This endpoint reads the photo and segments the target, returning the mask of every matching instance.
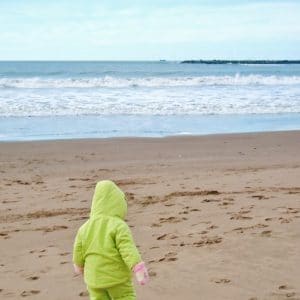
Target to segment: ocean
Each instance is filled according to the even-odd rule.
[[[184,64],[168,61],[144,62],[94,62],[0,62],[0,141],[42,140],[76,138],[96,138],[136,136],[141,137],[159,137],[176,135],[251,132],[300,129],[300,65],[294,64],[285,65],[225,64]]]

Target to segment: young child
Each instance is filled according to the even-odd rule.
[[[124,193],[118,187],[113,181],[105,180],[97,183],[93,198],[89,220],[80,227],[76,236],[73,252],[73,261],[76,274],[84,274],[84,278],[91,300],[97,300],[120,299],[132,300],[136,299],[135,291],[132,282],[132,271],[135,273],[138,283],[143,285],[147,282],[148,278],[147,270],[136,247],[132,237],[130,229],[124,220],[127,212],[127,205]]]

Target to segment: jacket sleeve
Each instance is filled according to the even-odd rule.
[[[135,244],[130,230],[128,226],[125,222],[122,222],[117,228],[115,240],[116,244],[116,246],[123,260],[130,270],[138,263],[141,262],[141,257],[137,248]]]
[[[82,237],[81,239],[80,229],[79,229],[76,236],[73,248],[73,263],[80,267],[84,266],[84,261],[82,247]]]

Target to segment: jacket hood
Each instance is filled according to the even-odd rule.
[[[109,180],[105,180],[97,183],[93,197],[92,202],[90,217],[93,218],[97,217],[100,215],[104,215],[118,217],[124,219],[127,213],[127,204],[124,192],[113,182]]]

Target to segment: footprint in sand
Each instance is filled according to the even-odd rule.
[[[218,199],[205,199],[200,202],[204,203],[217,202],[218,202],[222,201]]]
[[[157,275],[157,273],[155,271],[151,270],[149,270],[149,276],[152,277],[158,276]]]
[[[26,181],[20,180],[14,180],[11,182],[23,185],[30,185],[30,183]]]
[[[294,292],[291,290],[295,289],[291,286],[284,284],[285,285],[281,285],[277,288],[282,291],[286,291],[286,293],[282,295],[283,297],[292,299],[299,300],[300,298],[300,297],[294,298],[295,295],[296,297],[296,292]]]
[[[288,223],[290,223],[292,220],[293,219],[280,217],[279,220],[281,224]]]
[[[277,288],[280,290],[289,290],[294,288],[288,285],[284,284],[285,285],[281,285]]]
[[[231,205],[233,205],[233,203],[232,202],[224,201],[223,202],[218,204],[218,206],[225,208],[226,208]]]
[[[263,195],[253,195],[250,197],[255,198],[259,200],[268,199],[269,199],[269,198]]]
[[[245,216],[245,214],[247,214],[252,210],[244,210],[242,209],[238,212],[228,213],[231,215],[230,219],[233,220],[248,220],[253,219],[253,218],[249,216]]]
[[[202,240],[198,241],[193,243],[193,245],[197,247],[201,247],[206,245],[210,245],[217,244],[222,242],[222,239],[223,238],[215,236],[217,237],[203,237]]]
[[[191,211],[189,212],[193,212],[202,211],[200,209],[194,208],[189,210]]]
[[[152,260],[148,260],[148,262],[146,263],[151,264],[156,262],[157,261],[153,259]]]
[[[160,218],[159,221],[159,223],[178,223],[182,221],[183,220],[177,217],[172,216],[170,217],[164,218]]]
[[[174,239],[178,238],[178,236],[173,234],[164,234],[159,236],[158,235],[157,240],[164,240],[168,238],[169,239]]]
[[[216,279],[213,279],[213,282],[220,284],[219,283],[227,284],[225,283],[229,283],[232,281],[230,279],[224,278],[220,278]]]
[[[261,235],[265,237],[270,237],[272,233],[272,231],[270,230],[265,230],[267,231],[263,231],[262,230]]]
[[[23,291],[20,295],[23,297],[25,297],[38,294],[41,292],[38,290],[31,290],[29,291]]]
[[[246,216],[244,216],[240,214],[235,214],[229,219],[234,220],[248,220],[252,219],[252,217]]]
[[[159,197],[155,196],[152,196],[151,195],[144,197],[144,198],[141,202],[142,206],[145,206],[153,204],[160,202],[160,201]]]
[[[162,234],[164,235],[160,235],[158,238],[157,236],[157,240],[164,240],[167,236],[167,234]]]
[[[292,214],[300,212],[300,209],[296,208],[288,207],[286,211],[287,214],[293,213]]]
[[[152,222],[151,227],[161,227],[162,225],[158,223],[153,223]]]
[[[42,253],[46,252],[48,250],[44,249],[41,249],[43,250],[30,250],[29,253],[32,254],[37,252]]]
[[[218,228],[218,226],[214,225],[210,225],[212,226],[207,227],[207,230],[212,230]]]
[[[34,281],[39,279],[39,277],[37,276],[31,276],[26,279],[29,280]]]
[[[161,247],[157,246],[153,246],[149,248],[150,250],[153,249],[159,249]]]
[[[135,198],[135,194],[133,193],[127,192],[126,195],[126,199],[129,200],[134,200]]]
[[[3,200],[2,202],[3,204],[14,203],[20,202],[21,201],[12,200],[14,201],[7,200]]]
[[[178,213],[181,214],[189,214],[189,211],[185,210],[181,212]]]
[[[70,254],[70,252],[66,252],[62,253],[59,253],[60,256],[66,256]]]
[[[283,291],[283,293],[273,292],[271,295],[277,298],[274,299],[283,299],[281,300],[285,299],[298,300],[300,299],[299,297],[295,298],[295,296],[297,296],[295,292],[288,292],[284,293]]]
[[[295,187],[294,189],[288,189],[287,195],[288,194],[296,194],[300,193],[300,188],[298,187],[299,188]]]
[[[56,231],[61,230],[68,229],[68,226],[62,225],[55,225],[51,227],[44,227],[36,228],[35,231],[44,231],[42,232],[47,233]]]
[[[167,207],[168,207],[176,205],[173,203],[167,203],[163,205]]]
[[[70,219],[68,219],[69,222],[73,221],[86,220],[89,218],[86,216],[81,216],[83,217],[78,217]]]
[[[158,259],[158,262],[167,261],[169,262],[178,260],[177,256],[176,258],[177,253],[171,252],[167,253],[163,258]]]
[[[246,231],[255,229],[260,228],[264,228],[270,226],[265,224],[259,223],[258,224],[250,226],[242,227],[238,227],[233,229],[232,231],[239,233],[244,233]]]
[[[87,291],[83,291],[85,292],[80,292],[79,295],[81,297],[88,297],[89,295]]]

